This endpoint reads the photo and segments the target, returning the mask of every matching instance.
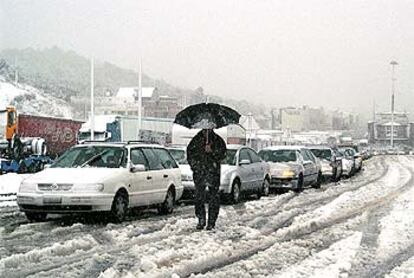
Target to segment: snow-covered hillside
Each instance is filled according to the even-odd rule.
[[[4,109],[8,105],[12,105],[17,107],[19,113],[46,116],[52,116],[68,118],[72,118],[73,116],[72,109],[68,103],[60,99],[46,94],[41,90],[35,88],[24,84],[18,84],[16,85],[6,81],[4,77],[0,75],[0,109]]]

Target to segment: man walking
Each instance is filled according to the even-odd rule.
[[[219,192],[220,182],[220,174],[221,162],[226,156],[226,145],[223,139],[212,130],[214,129],[202,129],[191,141],[187,148],[187,160],[193,172],[193,178],[195,185],[195,213],[198,219],[198,223],[196,227],[199,230],[203,229],[206,225],[206,212],[205,208],[206,188],[208,186],[209,193],[210,197],[208,207],[208,217],[207,230],[214,229],[219,212],[220,204]]]

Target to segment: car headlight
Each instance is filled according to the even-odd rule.
[[[295,172],[293,170],[289,169],[290,170],[285,170],[282,172],[282,176],[285,177],[293,177],[295,176]]]
[[[78,184],[74,184],[73,189],[74,192],[100,192],[104,191],[104,184],[100,183],[76,183]]]
[[[36,183],[26,182],[24,181],[20,184],[18,193],[32,193],[36,192],[37,185]]]
[[[193,179],[192,175],[188,174],[182,174],[181,177],[182,181],[193,181]]]

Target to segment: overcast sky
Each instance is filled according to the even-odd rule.
[[[236,0],[232,1],[220,0],[200,1],[190,0],[92,1],[34,0],[30,1],[0,0],[0,48],[50,47],[54,45],[129,68],[137,69],[138,58],[142,57],[145,72],[156,78],[162,78],[174,85],[194,89],[201,85],[208,94],[244,99],[276,106],[305,104],[371,113],[374,97],[379,108],[388,108],[391,91],[390,68],[389,62],[395,58],[400,64],[397,69],[397,109],[414,111],[414,1],[406,0],[339,1],[321,0],[288,1],[284,0]]]

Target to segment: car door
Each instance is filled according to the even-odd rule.
[[[304,174],[304,183],[307,184],[311,184],[314,180],[315,179],[314,176],[316,172],[316,166],[314,162],[312,160],[306,149],[301,149],[301,153],[303,157],[304,161],[303,160]]]
[[[147,192],[151,191],[152,187],[152,182],[151,171],[150,173],[148,162],[144,154],[140,148],[134,148],[130,150],[130,160],[133,166],[144,165],[146,170],[142,172],[129,172],[130,178],[130,206],[144,206],[148,204],[146,200],[147,200],[146,196]]]
[[[257,188],[261,188],[265,174],[265,169],[261,159],[254,150],[250,149],[249,150],[249,154],[252,160],[252,165],[253,171],[255,174],[255,178],[254,187]]]
[[[161,203],[165,198],[166,191],[165,186],[166,188],[166,182],[164,176],[165,170],[158,155],[154,152],[153,148],[149,147],[143,147],[142,150],[144,154],[148,161],[149,167],[151,173],[150,178],[152,181],[152,185],[151,190],[147,191],[146,194],[148,205]]]
[[[181,173],[180,171],[177,163],[167,150],[162,148],[154,148],[153,150],[154,152],[160,160],[161,163],[164,169],[163,171],[162,178],[162,184],[160,184],[162,193],[161,197],[161,201],[164,201],[168,188],[171,184],[174,184],[177,188],[180,184]]]
[[[241,148],[239,152],[238,163],[238,170],[241,181],[241,184],[242,190],[251,190],[256,179],[256,176],[254,172],[253,167],[252,160],[249,154],[249,152],[247,148]],[[251,163],[241,165],[241,162],[247,160]]]

